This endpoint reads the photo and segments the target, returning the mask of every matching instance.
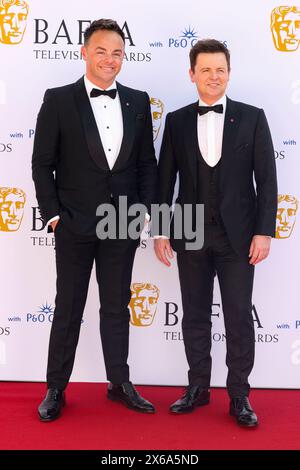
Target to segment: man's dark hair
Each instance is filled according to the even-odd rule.
[[[228,71],[230,71],[230,53],[226,46],[221,42],[217,40],[213,39],[205,39],[197,41],[190,51],[190,62],[191,70],[194,72],[198,54],[203,53],[217,53],[221,52],[225,55],[228,67]]]
[[[111,19],[100,19],[92,22],[90,26],[85,30],[84,35],[84,45],[87,45],[88,42],[93,33],[100,30],[108,31],[112,31],[115,32],[120,35],[124,43],[125,43],[125,35],[123,31],[121,29],[117,22]]]

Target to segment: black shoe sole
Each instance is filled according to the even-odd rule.
[[[150,414],[154,414],[155,413],[155,409],[153,410],[141,409],[133,406],[127,403],[126,401],[114,396],[107,394],[107,398],[112,401],[121,403],[121,404],[126,406],[129,409],[142,413]]]
[[[237,421],[237,423],[240,427],[245,428],[249,428],[254,429],[258,427],[258,423],[252,424],[243,424]]]
[[[230,416],[231,416],[235,418],[238,425],[243,428],[254,428],[258,427],[259,422],[258,421],[255,423],[243,423],[239,422],[237,417],[234,412],[231,411],[229,412]]]
[[[42,418],[39,414],[39,418],[40,422],[50,422],[54,421],[60,417],[61,415],[61,411],[59,414],[54,417],[50,418]]]
[[[209,404],[210,403],[210,399],[207,399],[202,401],[189,410],[185,411],[177,411],[169,410],[170,414],[179,415],[192,413],[198,407],[204,406]]]

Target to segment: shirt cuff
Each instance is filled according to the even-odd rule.
[[[59,217],[58,215],[53,217],[46,223],[50,224],[55,221],[60,219],[60,215]]]

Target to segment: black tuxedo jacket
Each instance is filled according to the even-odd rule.
[[[228,236],[234,250],[238,253],[247,253],[251,240],[254,234],[275,236],[275,228],[277,205],[277,193],[276,170],[273,145],[267,121],[263,110],[243,103],[237,102],[227,98],[226,114],[225,116],[219,184],[220,198],[220,213]],[[194,103],[167,115],[159,163],[159,199],[160,203],[172,204],[174,190],[177,174],[179,172],[179,192],[176,202],[181,205],[186,204],[196,204],[198,179],[197,160],[200,152],[197,133],[197,109],[198,103]],[[176,240],[171,238],[172,247],[177,251],[184,251],[186,239]]]
[[[145,204],[149,213],[157,188],[157,164],[154,152],[150,103],[147,93],[125,87],[117,83],[123,118],[123,139],[120,151],[114,166],[110,171],[93,113],[82,77],[75,83],[61,87],[47,90],[38,116],[35,137],[32,164],[33,179],[35,184],[37,198],[42,216],[46,222],[56,215],[60,216],[64,224],[74,233],[87,234],[94,234],[97,221],[96,210],[101,203],[110,202],[112,196],[117,203],[119,195],[128,196],[128,205],[138,202]]]

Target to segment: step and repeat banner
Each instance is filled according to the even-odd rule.
[[[243,8],[234,0],[197,1],[125,0],[74,2],[70,0],[0,0],[0,251],[1,255],[0,286],[0,380],[43,381],[45,376],[49,335],[54,310],[55,288],[54,238],[42,223],[31,177],[31,157],[37,115],[46,89],[73,82],[83,75],[85,68],[80,52],[84,31],[93,19],[112,18],[118,21],[126,34],[126,55],[119,81],[125,85],[148,91],[151,98],[155,146],[158,156],[166,113],[197,100],[196,90],[188,77],[190,47],[200,38],[215,38],[225,43],[231,52],[232,68],[228,97],[264,108],[273,134],[279,189],[276,238],[273,242],[269,259],[257,266],[253,302],[253,316],[256,340],[256,363],[250,378],[254,387],[300,388],[300,295],[299,286],[300,264],[299,240],[300,226],[299,202],[300,194],[300,4],[255,0],[243,2]],[[169,269],[155,259],[152,240],[142,240],[136,256],[132,283],[130,351],[131,380],[141,384],[182,385],[187,383],[187,368],[181,330],[182,307],[176,262]],[[106,381],[99,332],[99,304],[96,280],[93,274],[83,320],[72,381]],[[212,385],[224,387],[226,379],[224,323],[220,293],[216,282],[212,319],[213,359]]]

